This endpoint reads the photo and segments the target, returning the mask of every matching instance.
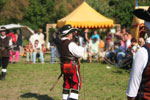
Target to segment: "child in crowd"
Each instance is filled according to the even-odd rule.
[[[39,40],[35,40],[33,47],[33,63],[37,62],[36,61],[37,54],[39,54],[42,65],[44,63],[44,59],[43,55],[42,46],[39,42]]]
[[[135,55],[137,51],[140,47],[139,47],[135,38],[132,38],[131,41],[131,47],[132,47],[131,51],[133,55],[133,58],[135,58]]]
[[[30,42],[25,46],[24,50],[26,54],[26,62],[31,62],[32,61],[33,51],[33,46],[31,42]]]

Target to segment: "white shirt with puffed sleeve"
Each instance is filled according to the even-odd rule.
[[[68,46],[69,50],[73,55],[74,56],[78,58],[83,58],[84,56],[84,48],[80,46],[78,46],[75,42],[71,42]]]
[[[84,56],[84,48],[82,46],[78,46],[75,42],[70,42],[68,46],[69,50],[72,54],[74,56],[78,58],[83,58]],[[60,56],[58,50],[56,48],[56,55],[59,59]],[[68,38],[64,37],[60,40],[66,40]]]
[[[126,93],[128,97],[136,97],[139,89],[142,77],[143,71],[145,68],[148,61],[148,54],[147,50],[143,47],[141,48],[137,51],[137,52],[135,56],[135,59],[133,60],[132,69],[131,71],[130,78],[128,86],[127,93]]]

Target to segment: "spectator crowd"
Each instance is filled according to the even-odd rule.
[[[82,59],[82,61],[87,61],[90,63],[92,63],[92,61],[96,61],[98,62],[102,60],[106,62],[107,63],[116,64],[117,66],[121,66],[128,63],[129,66],[131,64],[133,59],[134,59],[135,54],[139,48],[141,48],[145,43],[144,39],[143,37],[139,37],[139,38],[137,41],[134,37],[133,39],[132,36],[130,32],[124,27],[120,30],[122,31],[118,30],[117,29],[116,33],[112,33],[111,31],[107,32],[107,35],[102,35],[99,30],[92,30],[86,29],[82,32],[78,33],[78,45],[84,47],[84,56]],[[11,31],[6,35],[11,38],[10,39],[12,42],[10,53],[9,62],[12,63],[18,63],[19,59],[19,55],[22,50],[23,50],[25,55],[26,55],[26,62],[35,64],[37,61],[37,60],[41,62],[42,64],[45,62],[45,58],[44,54],[46,51],[50,51],[50,63],[55,63],[55,56],[56,48],[54,43],[53,42],[49,42],[47,47],[45,47],[45,43],[43,31],[42,29],[39,29],[37,33],[36,30],[34,34],[30,36],[28,43],[23,48],[22,37],[23,37],[21,33],[18,30],[15,34],[13,31]],[[15,59],[13,61],[13,59],[15,55]]]

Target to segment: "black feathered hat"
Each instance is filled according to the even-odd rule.
[[[65,36],[69,34],[77,31],[79,29],[75,28],[71,28],[73,27],[69,24],[65,25],[58,30],[61,36]]]
[[[140,8],[133,11],[133,14],[137,17],[146,21],[150,22],[150,6],[147,10],[143,9]]]

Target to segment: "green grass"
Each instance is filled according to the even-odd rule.
[[[26,64],[23,58],[18,64],[9,64],[8,69],[8,73],[5,81],[0,81],[0,100],[61,100],[62,94],[62,84],[63,82],[62,77],[52,92],[49,91],[49,89],[56,80],[60,73],[60,69],[59,64],[47,64],[49,63],[41,64]],[[82,83],[82,87],[80,93],[79,100],[126,100],[126,91],[129,78],[129,71],[121,69],[116,67],[112,67],[109,69],[106,68],[107,64],[95,63],[90,64],[88,63],[82,63],[81,66]]]

